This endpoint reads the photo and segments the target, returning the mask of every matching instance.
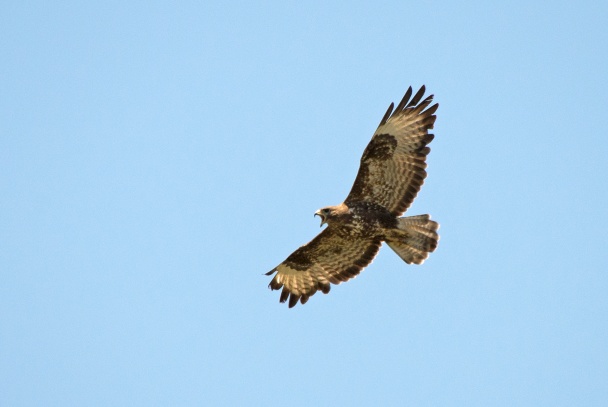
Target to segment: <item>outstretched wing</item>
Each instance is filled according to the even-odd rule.
[[[326,294],[330,291],[330,283],[337,284],[355,277],[373,260],[381,245],[381,241],[377,239],[352,238],[348,236],[341,236],[328,227],[307,244],[299,248],[294,252],[281,264],[265,275],[271,275],[277,273],[269,284],[269,288],[276,290],[283,288],[280,297],[280,302],[286,302],[289,297],[289,308],[296,305],[298,300],[303,304],[319,290]]]
[[[421,187],[426,176],[426,157],[430,150],[427,146],[434,138],[434,134],[429,134],[428,130],[433,128],[436,117],[434,114],[438,107],[437,103],[427,109],[433,99],[432,94],[421,102],[426,87],[422,86],[411,100],[412,88],[410,87],[402,100],[394,111],[392,102],[362,156],[359,170],[353,186],[345,202],[347,204],[358,201],[368,201],[382,205],[394,215],[399,216],[410,206]]]

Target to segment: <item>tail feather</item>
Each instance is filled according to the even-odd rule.
[[[437,246],[439,238],[437,231],[439,228],[439,224],[431,220],[429,215],[419,215],[417,216],[399,218],[397,228],[389,230],[386,237],[386,244],[393,250],[407,263],[422,264],[429,255],[429,253],[434,251]]]

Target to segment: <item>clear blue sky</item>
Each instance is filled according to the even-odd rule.
[[[0,27],[0,406],[72,406],[325,405],[599,406],[608,404],[608,130],[608,6],[603,2],[308,2],[60,2],[22,1],[3,4]],[[427,180],[409,214],[429,213],[441,223],[441,244],[423,266],[408,266],[386,247],[359,277],[290,310],[267,287],[270,278],[263,275],[320,231],[314,210],[343,201],[350,188],[363,150],[390,102],[399,100],[407,88],[424,84],[439,104]]]

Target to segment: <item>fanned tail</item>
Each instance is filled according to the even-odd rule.
[[[429,215],[418,215],[409,217],[399,218],[397,228],[389,230],[386,236],[386,244],[393,250],[407,263],[422,264],[429,254],[435,250],[437,246],[439,238],[437,231],[439,228],[439,224],[431,220]]]

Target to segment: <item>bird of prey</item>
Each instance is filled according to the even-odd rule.
[[[363,268],[370,264],[384,242],[407,263],[421,264],[436,247],[439,239],[437,232],[439,225],[427,215],[400,217],[413,202],[426,177],[426,158],[430,151],[428,145],[435,137],[427,131],[433,128],[438,104],[431,105],[433,94],[423,99],[426,87],[422,86],[412,99],[412,87],[408,89],[398,106],[390,105],[362,156],[359,170],[351,190],[344,203],[319,209],[315,213],[327,227],[311,241],[297,249],[286,260],[265,275],[276,273],[268,287],[273,290],[283,289],[280,295],[281,304],[287,301],[290,308],[296,305],[299,300],[303,305],[319,290],[326,295],[330,290],[330,284],[339,284],[357,276]]]

